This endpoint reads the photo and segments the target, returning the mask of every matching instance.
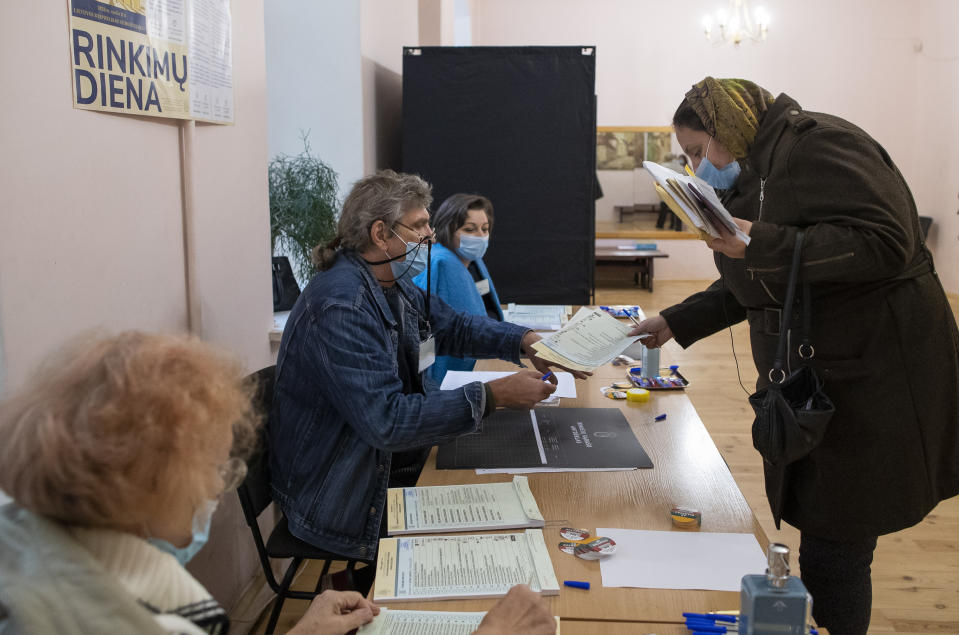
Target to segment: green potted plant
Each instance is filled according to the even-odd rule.
[[[278,154],[269,164],[269,192],[271,239],[271,249],[274,256],[274,278],[277,273],[276,257],[278,253],[286,254],[299,280],[304,286],[316,271],[311,259],[311,251],[315,246],[329,242],[335,236],[337,217],[337,175],[335,171],[312,154],[307,133],[301,135],[304,146],[303,152],[295,156]],[[274,297],[276,304],[276,279]]]

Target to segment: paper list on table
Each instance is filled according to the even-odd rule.
[[[369,633],[377,635],[470,635],[479,625],[486,613],[481,612],[465,613],[392,610],[386,610],[367,628],[361,628],[360,633]]]
[[[423,488],[406,488],[404,492],[406,511],[406,529],[426,529],[439,526],[454,527],[483,526],[505,524],[509,522],[522,522],[525,517],[512,483],[498,483],[474,486],[431,487]]]
[[[401,573],[397,582],[397,596],[436,596],[466,594],[503,594],[516,584],[527,584],[534,578],[525,534],[505,534],[449,537],[444,536],[400,539],[398,569]]]

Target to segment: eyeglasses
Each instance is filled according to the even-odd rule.
[[[238,488],[245,478],[248,470],[247,465],[241,458],[233,457],[218,467],[219,474],[223,481],[224,485],[221,494],[230,492]]]
[[[396,224],[407,229],[415,234],[419,238],[418,242],[422,243],[427,240],[431,240],[431,241],[435,239],[435,232],[431,226],[427,225],[428,233],[427,235],[424,235],[417,230],[410,227],[399,221],[397,221]]]

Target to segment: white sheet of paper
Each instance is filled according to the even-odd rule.
[[[526,327],[538,331],[555,331],[560,329],[572,307],[561,305],[519,305],[511,302],[504,311],[504,321]]]
[[[753,534],[714,533],[695,531],[655,531],[614,528],[597,528],[597,535],[608,537],[618,543],[615,555],[600,561],[603,587],[624,587],[740,591],[742,576],[749,574],[763,574],[768,560]]]
[[[447,372],[441,385],[441,390],[448,390],[458,388],[468,383],[475,381],[487,382],[514,374],[510,371],[451,371]],[[575,378],[569,372],[553,372],[557,379],[557,388],[550,397],[576,398]]]

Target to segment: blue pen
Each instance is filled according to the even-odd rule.
[[[689,612],[685,612],[681,614],[687,618],[696,618],[715,621],[719,621],[732,623],[736,623],[738,619],[735,615],[717,614],[708,614]]]
[[[553,371],[549,371],[541,377],[542,382],[543,381],[548,381],[553,375]]]
[[[565,580],[563,584],[568,587],[583,589],[587,590],[590,589],[590,583],[585,581]]]
[[[664,414],[659,414],[661,415],[657,415],[654,419],[656,421],[662,421],[666,419],[668,415]]]

